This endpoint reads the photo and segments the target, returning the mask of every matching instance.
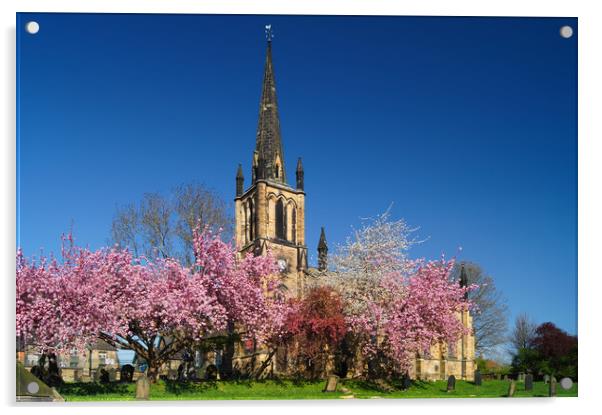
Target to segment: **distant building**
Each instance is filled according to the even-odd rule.
[[[84,351],[63,351],[57,355],[60,374],[64,381],[88,381],[94,379],[98,376],[97,372],[102,368],[116,374],[117,379],[120,367],[117,349],[102,340],[100,340]],[[17,359],[23,363],[24,367],[28,370],[39,364],[39,360],[42,354],[33,346],[24,346],[17,354]]]

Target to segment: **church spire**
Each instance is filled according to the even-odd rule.
[[[282,183],[286,183],[284,163],[284,158],[282,146],[276,93],[275,80],[272,58],[272,34],[271,25],[266,25],[267,48],[262,90],[259,112],[259,118],[256,139],[256,148],[257,158],[255,179],[265,179]]]
[[[298,158],[298,159],[296,171],[296,186],[298,190],[304,190],[304,171],[301,157]]]
[[[324,227],[321,227],[321,233],[319,241],[317,251],[318,249],[318,269],[321,271],[325,271],[327,268],[327,259],[328,249],[326,240],[325,231]]]
[[[239,164],[238,167],[236,177],[236,196],[238,197],[242,195],[243,194],[244,182],[244,178],[241,164]]]

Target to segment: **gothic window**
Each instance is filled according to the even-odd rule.
[[[244,223],[244,230],[243,228],[244,234],[244,243],[245,245],[250,242],[249,241],[249,221],[248,208],[247,204],[243,204]]]
[[[293,213],[291,216],[291,242],[295,243],[296,245],[297,241],[297,211],[298,210],[293,207]]]
[[[254,212],[253,199],[249,200],[249,240],[252,241],[255,239],[255,217]]]
[[[276,238],[284,240],[286,237],[286,221],[284,204],[282,199],[279,199],[276,204],[275,211]]]
[[[278,164],[276,164],[275,175],[276,179],[277,178],[279,177],[279,173],[280,169]]]

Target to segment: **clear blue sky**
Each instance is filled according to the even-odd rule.
[[[264,24],[272,23],[275,33],[273,53],[288,178],[294,178],[295,159],[302,155],[305,168],[306,224],[310,262],[314,262],[320,226],[325,225],[331,247],[343,241],[360,218],[379,214],[394,202],[393,215],[421,228],[418,235],[430,239],[412,251],[416,257],[438,258],[443,252],[452,257],[463,246],[459,258],[480,263],[507,296],[513,315],[525,311],[539,322],[552,321],[572,333],[577,333],[577,20],[573,18],[481,18],[144,15],[20,14],[18,18],[18,242],[27,256],[59,251],[59,236],[72,226],[78,243],[95,248],[106,245],[115,206],[139,200],[144,192],[166,192],[178,183],[202,181],[231,202],[234,196],[236,165],[242,162],[248,183],[254,146],[265,49]],[[39,21],[40,33],[31,36],[22,29],[28,20]],[[576,34],[568,40],[559,36],[559,28],[569,23]]]

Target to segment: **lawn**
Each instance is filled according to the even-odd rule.
[[[263,380],[261,381],[228,381],[189,383],[165,382],[161,381],[151,386],[151,400],[243,400],[276,399],[290,400],[297,399],[337,399],[354,397],[359,399],[382,398],[467,398],[506,397],[508,390],[509,382],[501,380],[484,381],[482,386],[475,386],[472,382],[458,381],[456,385],[456,391],[447,393],[445,381],[427,382],[414,382],[407,391],[396,389],[386,392],[367,382],[347,380],[340,383],[338,391],[334,393],[322,393],[325,382],[296,382],[288,380]],[[135,384],[124,384],[116,383],[104,385],[91,383],[68,383],[57,389],[66,401],[101,401],[134,400]],[[541,382],[535,382],[533,391],[525,392],[523,383],[517,383],[515,397],[546,397],[548,393],[548,385]],[[564,391],[558,383],[558,397],[577,397],[577,383],[568,391]]]

